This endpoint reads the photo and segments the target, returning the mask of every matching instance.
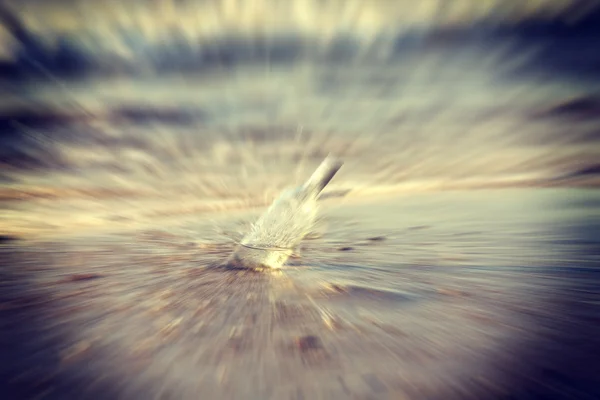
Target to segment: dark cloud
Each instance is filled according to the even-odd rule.
[[[588,94],[590,95],[581,96],[561,103],[551,107],[537,115],[541,117],[556,117],[573,119],[600,118],[600,94]]]
[[[323,50],[318,40],[293,31],[286,34],[271,35],[265,34],[234,34],[226,31],[207,41],[194,40],[186,36],[181,29],[171,28],[160,41],[150,41],[137,28],[121,26],[114,28],[119,43],[130,51],[130,57],[121,57],[116,49],[105,51],[84,46],[78,39],[78,33],[60,33],[52,45],[27,28],[19,16],[8,7],[0,6],[0,21],[20,45],[14,60],[0,65],[0,73],[5,77],[14,77],[35,75],[44,76],[49,73],[56,76],[77,78],[91,73],[123,73],[139,71],[141,66],[161,72],[174,71],[194,71],[216,68],[230,68],[238,65],[292,63],[301,58],[319,59],[326,62],[335,63],[346,62],[360,55],[369,59],[382,46],[392,46],[392,54],[396,57],[405,57],[412,52],[439,47],[447,48],[471,41],[492,41],[507,37],[516,38],[525,44],[535,42],[544,46],[535,62],[557,70],[592,74],[599,70],[600,55],[593,51],[600,29],[600,11],[591,10],[575,23],[566,24],[564,18],[544,19],[533,16],[516,22],[492,16],[475,21],[452,26],[418,26],[408,31],[404,30],[395,39],[383,31],[375,36],[369,48],[365,49],[361,32],[351,30],[333,37]],[[574,3],[565,13],[574,13],[579,3]]]
[[[600,176],[600,164],[596,164],[596,165],[587,166],[587,167],[577,170],[568,175],[570,177],[579,177],[596,176]]]

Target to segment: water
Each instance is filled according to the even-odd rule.
[[[271,274],[224,270],[213,266],[229,255],[235,245],[214,235],[213,224],[234,231],[255,217],[246,212],[223,215],[210,224],[204,217],[158,219],[152,227],[97,232],[38,242],[18,242],[2,249],[2,352],[18,362],[15,369],[3,363],[1,376],[11,378],[3,389],[24,395],[45,394],[49,399],[68,396],[102,398],[197,398],[198,392],[209,398],[295,399],[300,398],[500,398],[511,393],[520,399],[552,394],[553,398],[590,398],[599,393],[592,371],[597,360],[590,351],[597,343],[597,308],[598,258],[593,249],[598,246],[599,192],[594,190],[552,189],[439,192],[371,200],[326,200],[314,235],[301,247],[301,258],[292,259],[280,272]]]

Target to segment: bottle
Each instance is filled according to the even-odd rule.
[[[293,253],[304,237],[311,229],[315,221],[318,209],[317,202],[319,195],[341,167],[343,163],[329,156],[321,164],[308,180],[300,187],[285,190],[271,205],[253,226],[250,232],[243,238],[227,261],[227,266],[234,268],[253,269],[280,268]]]

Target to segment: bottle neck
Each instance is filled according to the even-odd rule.
[[[313,196],[318,196],[335,175],[341,167],[343,163],[333,158],[326,158],[302,187],[302,191]]]

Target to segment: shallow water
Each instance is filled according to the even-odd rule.
[[[233,248],[234,242],[215,234],[214,227],[239,233],[260,211],[225,214],[209,222],[204,216],[156,220],[153,227],[79,234],[2,245],[1,336],[3,392],[11,398],[153,398],[292,399],[311,398],[393,399],[540,398],[592,398],[599,393],[592,349],[597,347],[597,296],[600,193],[594,190],[550,189],[524,189],[428,193],[383,199],[327,200],[323,205],[321,221],[286,268],[276,274],[224,270],[218,266]]]

